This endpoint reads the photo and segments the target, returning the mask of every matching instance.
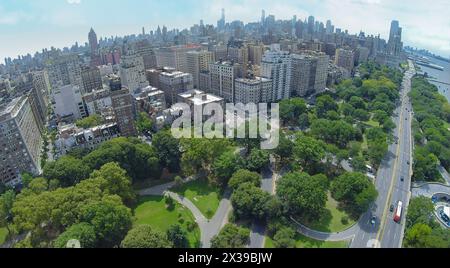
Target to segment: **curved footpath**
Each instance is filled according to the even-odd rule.
[[[188,199],[176,193],[170,192],[169,189],[173,187],[176,183],[173,182],[161,185],[139,191],[139,196],[161,196],[168,195],[191,211],[200,229],[201,235],[201,248],[211,248],[211,239],[219,233],[221,229],[225,226],[228,221],[228,216],[231,210],[230,193],[226,192],[223,198],[220,203],[216,213],[212,219],[208,220],[192,202]],[[195,178],[189,178],[184,182],[189,182]]]
[[[298,227],[297,231],[306,237],[321,241],[330,241],[335,242],[348,240],[352,240],[356,234],[359,229],[360,228],[358,223],[356,223],[351,227],[347,229],[344,231],[336,233],[329,233],[313,230],[303,225],[292,218],[291,219]]]

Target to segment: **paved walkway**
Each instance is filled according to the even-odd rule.
[[[292,218],[290,219],[294,222],[295,222],[298,227],[297,230],[300,233],[305,236],[316,240],[325,241],[335,241],[333,242],[349,240],[353,239],[355,235],[360,228],[358,223],[357,223],[348,229],[344,231],[336,233],[329,233],[317,231],[311,229],[303,225]]]
[[[436,194],[446,194],[450,195],[450,186],[438,183],[425,183],[421,184],[417,184],[413,185],[412,194],[415,197],[423,196],[431,198]]]
[[[223,199],[221,201],[218,209],[214,217],[210,220],[207,219],[194,204],[188,199],[176,193],[170,192],[169,189],[173,187],[176,183],[172,182],[139,191],[139,196],[159,196],[168,195],[181,204],[187,208],[192,212],[201,232],[201,248],[210,248],[211,244],[210,242],[213,237],[217,235],[220,231],[228,222],[228,216],[232,208],[230,200],[230,192],[226,192]],[[195,178],[191,178],[185,181],[188,182]]]

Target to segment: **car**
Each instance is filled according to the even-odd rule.
[[[403,177],[401,177],[401,182],[404,182],[405,178]]]
[[[407,165],[409,166],[410,165],[410,161],[407,161]]]
[[[390,211],[391,213],[394,212],[395,206],[393,205],[390,206]]]
[[[372,226],[375,226],[376,222],[376,216],[374,216],[371,218],[371,222]]]

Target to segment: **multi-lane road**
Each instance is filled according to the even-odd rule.
[[[412,156],[412,135],[411,130],[412,106],[408,95],[411,89],[411,80],[415,73],[415,69],[414,65],[410,60],[409,65],[410,69],[405,74],[401,92],[401,105],[396,109],[394,120],[397,126],[394,132],[397,142],[389,146],[389,152],[386,158],[382,163],[377,175],[376,186],[379,193],[379,197],[373,206],[371,210],[364,215],[359,223],[359,227],[352,242],[351,247],[356,248],[376,247],[387,248],[397,248],[401,247],[404,233],[405,220],[404,213],[400,224],[393,221],[394,213],[390,209],[392,205],[396,208],[399,201],[403,203],[404,209],[406,212],[411,194]],[[369,223],[374,215],[376,218],[376,224],[374,227]]]

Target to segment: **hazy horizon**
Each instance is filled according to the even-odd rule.
[[[168,1],[148,0],[131,0],[127,1],[115,0],[3,0],[0,4],[0,34],[6,42],[0,42],[0,59],[7,57],[15,58],[19,55],[33,54],[38,51],[53,46],[60,49],[77,43],[82,44],[87,41],[88,32],[92,26],[100,37],[121,36],[141,33],[143,27],[149,32],[164,24],[170,29],[177,28],[181,30],[190,27],[203,19],[205,24],[215,24],[220,17],[221,8],[226,8],[226,21],[240,20],[246,23],[260,21],[262,8],[266,10],[266,15],[273,14],[278,19],[291,19],[293,15],[302,20],[311,15],[325,23],[329,18],[336,27],[349,30],[352,35],[362,30],[367,34],[381,35],[384,40],[388,38],[391,20],[398,20],[403,28],[403,39],[405,46],[422,48],[445,57],[450,57],[450,36],[443,33],[450,32],[450,21],[441,10],[447,10],[450,5],[445,0],[435,1],[430,5],[419,0],[407,1],[363,0],[305,0],[301,2],[290,0],[276,2],[267,0],[172,0]],[[172,16],[167,16],[169,11]]]

